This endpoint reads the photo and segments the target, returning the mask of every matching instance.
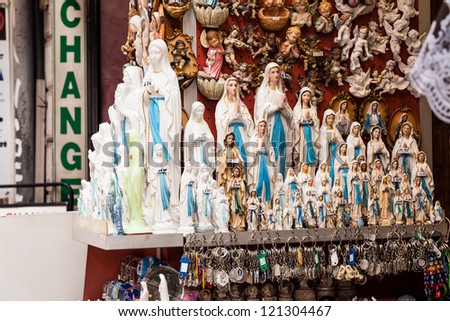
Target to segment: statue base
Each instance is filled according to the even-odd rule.
[[[157,223],[155,223],[152,229],[153,234],[172,234],[177,232],[177,230],[176,228],[170,220],[169,222]]]
[[[214,231],[214,227],[211,225],[201,225],[197,227],[196,228],[196,232],[199,233],[212,232]]]
[[[143,221],[133,221],[133,220],[125,227],[124,228],[124,233],[127,234],[138,234],[151,233],[151,232],[150,228],[147,227]]]
[[[181,226],[178,228],[178,232],[182,233],[185,237],[185,235],[195,233],[195,228],[193,226],[185,225],[186,226]]]

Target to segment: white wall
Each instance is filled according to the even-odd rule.
[[[65,300],[82,300],[83,296],[85,276],[87,249],[87,244],[72,240],[72,216],[69,212],[59,214],[41,214],[21,216],[0,217],[0,283],[2,287],[0,294],[0,300],[31,300],[35,301],[44,300],[48,301]]]

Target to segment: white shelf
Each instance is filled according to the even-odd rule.
[[[112,236],[108,235],[107,222],[78,216],[76,213],[73,213],[72,236],[73,239],[104,250],[142,249],[147,248],[183,247],[184,241],[183,234],[142,234],[118,236]]]

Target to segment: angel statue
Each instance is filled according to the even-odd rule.
[[[221,71],[223,63],[223,57],[225,53],[224,49],[222,45],[222,36],[219,31],[215,30],[211,30],[207,32],[202,32],[200,39],[201,43],[203,47],[208,48],[207,57],[205,62],[206,66],[203,67],[203,72],[199,72],[206,74],[207,77],[213,78],[217,80],[223,76]]]
[[[393,59],[397,62],[401,60],[400,54],[401,48],[401,42],[406,40],[409,29],[408,24],[403,20],[396,20],[392,26],[384,20],[384,25],[387,35],[390,36],[390,47],[393,57]]]
[[[418,56],[422,43],[423,40],[427,33],[423,33],[421,36],[418,31],[414,29],[410,29],[405,40],[405,44],[407,45],[407,49],[408,53],[412,56]]]
[[[401,61],[398,62],[398,66],[400,70],[405,76],[406,79],[409,80],[409,75],[415,63],[417,56],[412,55],[408,57],[407,64],[405,64]],[[418,92],[410,82],[407,88],[414,97],[418,98],[421,96]]]
[[[358,31],[358,26],[356,26],[353,31],[354,37],[351,41],[354,41],[354,48],[350,57],[350,69],[354,74],[356,70],[361,68],[360,60],[365,61],[369,59],[373,59],[373,55],[369,51],[368,43],[367,38],[369,30],[367,26],[362,26]]]
[[[338,44],[342,49],[341,60],[348,60],[349,53],[355,42],[355,38],[351,40],[351,32],[352,12],[343,12],[340,17],[336,14],[333,16],[334,22],[338,31],[338,34],[336,38],[334,38],[334,42]]]
[[[420,11],[415,10],[414,4],[415,0],[397,0],[397,6],[398,8],[402,13],[400,20],[403,20],[408,26],[410,23],[410,19],[418,15]]]
[[[400,14],[398,12],[398,8],[394,8],[395,4],[394,2],[387,0],[379,0],[376,5],[377,6],[377,10],[379,22],[380,27],[384,25],[384,21],[390,24],[394,23],[396,20],[400,18]]]
[[[354,75],[348,76],[344,80],[350,84],[349,92],[354,96],[360,98],[361,98],[365,97],[369,95],[371,91],[370,87],[371,81],[371,77],[370,68],[365,72],[361,70],[358,72],[352,74]]]
[[[301,28],[306,25],[308,28],[312,26],[312,17],[315,13],[318,6],[318,0],[314,0],[314,2],[310,5],[308,0],[293,0],[292,5],[294,11],[291,17],[291,26],[297,26]]]
[[[394,70],[396,63],[393,59],[386,62],[385,68],[381,74],[382,78],[375,90],[381,90],[380,95],[386,93],[393,94],[397,90],[402,90],[406,89],[409,85],[409,81],[399,75],[395,74]]]

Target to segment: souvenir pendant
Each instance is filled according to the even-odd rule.
[[[189,262],[189,258],[187,256],[183,256],[180,261],[180,265],[179,274],[180,278],[184,279],[185,278],[187,277],[188,273]]]
[[[333,251],[332,249],[330,253],[331,261],[331,265],[334,267],[338,265],[339,263],[339,259],[337,253],[337,252],[334,248]]]
[[[366,259],[362,259],[359,263],[359,265],[360,269],[365,271],[366,270],[369,268],[369,261]]]
[[[266,257],[266,253],[265,252],[261,252],[258,254],[258,258],[259,266],[261,271],[266,271],[268,270],[268,266]]]

